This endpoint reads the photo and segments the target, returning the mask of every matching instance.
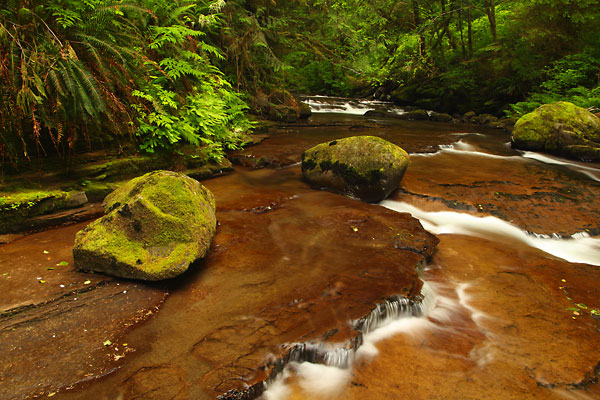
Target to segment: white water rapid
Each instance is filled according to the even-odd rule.
[[[401,114],[405,113],[402,109],[394,106],[390,103],[374,100],[363,100],[340,98],[334,98],[322,96],[312,96],[302,98],[303,102],[309,105],[313,113],[330,113],[354,115],[364,115],[366,111],[375,110],[379,110],[383,109],[397,114]]]
[[[379,204],[385,207],[400,212],[406,212],[419,219],[425,229],[435,234],[458,234],[475,236],[506,243],[520,242],[570,262],[600,265],[600,239],[591,237],[586,233],[577,233],[569,238],[532,234],[528,233],[509,223],[493,216],[479,217],[463,213],[446,211],[438,212],[427,212],[407,203],[388,200],[384,200]]]

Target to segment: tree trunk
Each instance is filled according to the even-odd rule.
[[[471,5],[470,1],[467,1],[467,24],[468,22],[467,33],[468,44],[469,54],[469,58],[471,58],[473,54],[472,35],[472,20],[471,9]]]
[[[451,11],[446,10],[446,0],[441,0],[441,11],[442,21],[444,32],[448,38],[450,45],[452,49],[456,49],[456,44],[455,42],[449,26],[451,18]],[[451,2],[450,4],[451,8],[452,8]]]
[[[411,3],[413,15],[413,21],[415,30],[419,30],[421,22],[419,8],[418,0],[412,0]],[[425,55],[425,41],[422,32],[419,35],[419,55],[424,58]]]
[[[466,58],[466,51],[464,38],[463,29],[463,22],[462,3],[457,9],[458,31],[459,29],[460,34],[460,38],[462,54],[462,59],[465,60]]]
[[[487,15],[493,40],[494,42],[497,41],[496,19],[495,12],[495,0],[486,0],[484,1],[485,11],[486,15]]]

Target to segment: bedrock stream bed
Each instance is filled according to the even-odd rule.
[[[264,142],[233,155],[244,165],[265,163],[278,166],[253,171],[239,167],[233,174],[202,182],[216,194],[219,226],[209,258],[175,281],[152,286],[79,273],[65,267],[56,280],[45,267],[63,260],[73,265],[68,252],[76,230],[75,226],[32,235],[0,247],[0,267],[11,275],[0,279],[2,351],[0,398],[26,398],[37,395],[63,399],[213,399],[230,391],[228,398],[256,398],[268,382],[263,399],[378,399],[393,398],[438,399],[599,399],[600,347],[600,321],[594,314],[600,307],[599,227],[600,167],[511,150],[507,133],[477,126],[361,117],[356,110],[388,107],[379,103],[317,98],[322,110],[350,113],[316,113],[307,124],[282,126]],[[410,151],[412,160],[398,191],[380,205],[372,205],[310,188],[301,181],[298,163],[303,150],[326,140],[364,134],[380,136]],[[426,233],[417,219],[438,238]],[[34,307],[23,302],[33,298]],[[46,283],[37,283],[41,273]]]

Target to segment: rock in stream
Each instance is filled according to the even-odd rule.
[[[76,268],[83,270],[91,270],[120,277],[155,281],[174,277],[186,271],[192,262],[206,255],[216,228],[215,205],[214,196],[197,181],[184,175],[169,171],[155,171],[134,179],[113,192],[104,200],[104,207],[107,214],[89,225],[77,235],[73,252]]]

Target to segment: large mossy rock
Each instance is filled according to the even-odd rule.
[[[320,144],[304,152],[302,156],[302,172],[304,177],[312,186],[355,197],[368,202],[378,202],[386,198],[392,191],[396,189],[404,174],[409,163],[409,155],[401,148],[380,138],[372,136],[355,136]]]
[[[600,161],[600,119],[585,109],[568,102],[558,102],[541,106],[532,112],[521,117],[516,123],[512,133],[512,147],[520,149],[538,151],[544,151],[569,158],[586,161]]]
[[[155,281],[174,277],[186,271],[193,261],[206,255],[216,230],[215,201],[213,194],[197,181],[182,174],[169,171],[154,171],[130,181],[107,196],[104,202],[105,216],[93,222],[77,234],[73,251],[75,265],[78,269],[96,271],[120,277]]]

